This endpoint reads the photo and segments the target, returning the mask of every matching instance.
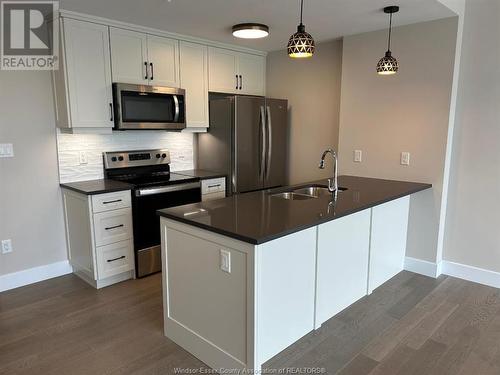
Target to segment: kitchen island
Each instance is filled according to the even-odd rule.
[[[404,263],[410,195],[432,187],[426,184],[346,176],[340,176],[338,184],[342,188],[335,197],[330,194],[289,194],[303,186],[314,187],[328,185],[325,180],[297,186],[237,195],[222,199],[160,210],[162,239],[163,285],[165,335],[215,369],[261,369],[262,364],[312,330],[319,328],[321,324],[401,271]]]

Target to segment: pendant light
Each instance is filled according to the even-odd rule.
[[[267,37],[269,34],[269,28],[267,25],[256,23],[244,23],[240,24],[232,26],[232,33],[234,37],[246,39],[254,39]]]
[[[380,59],[377,65],[376,70],[379,75],[392,75],[398,73],[398,63],[396,58],[392,56],[390,48],[391,41],[392,23],[392,15],[400,10],[398,6],[389,6],[384,8],[384,13],[390,14],[390,19],[388,39],[388,49],[384,57]]]
[[[305,31],[305,27],[302,22],[303,14],[303,0],[301,0],[300,19],[300,23],[297,28],[297,32],[292,35],[291,36],[288,43],[287,48],[288,55],[292,58],[309,58],[314,54],[315,48],[314,40],[310,34]]]

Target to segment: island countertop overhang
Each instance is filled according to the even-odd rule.
[[[431,188],[432,184],[349,176],[339,176],[339,186],[348,190],[339,192],[336,201],[329,197],[322,197],[304,200],[286,200],[271,196],[275,193],[313,184],[327,185],[327,180],[320,180],[287,187],[241,194],[213,201],[203,202],[159,210],[158,215],[176,221],[203,229],[255,245],[260,244],[351,214],[409,195]]]

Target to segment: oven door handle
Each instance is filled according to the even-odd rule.
[[[198,188],[202,187],[200,181],[196,182],[175,185],[165,186],[154,188],[141,189],[135,190],[135,196],[139,197],[144,196],[172,192],[185,190]]]

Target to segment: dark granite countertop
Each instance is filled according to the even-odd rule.
[[[199,169],[195,169],[191,170],[187,170],[171,172],[178,174],[188,176],[196,177],[202,179],[207,179],[221,177],[225,177],[227,176],[223,173],[211,171]]]
[[[348,189],[339,193],[336,202],[330,203],[333,197],[327,196],[304,200],[287,200],[271,196],[270,193],[275,193],[290,190],[290,187],[235,195],[222,199],[192,204],[159,210],[158,215],[253,244],[260,244],[326,222],[408,195],[431,188],[430,184],[387,180],[348,176],[339,176],[339,186]],[[326,179],[314,182],[297,185],[294,188],[306,185],[315,184],[327,185]]]
[[[77,182],[67,183],[61,183],[60,186],[67,189],[75,191],[82,194],[88,195],[92,195],[113,192],[129,190],[133,189],[133,185],[126,183],[118,181],[107,179],[100,179],[96,180],[90,180]]]

